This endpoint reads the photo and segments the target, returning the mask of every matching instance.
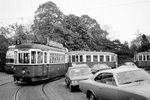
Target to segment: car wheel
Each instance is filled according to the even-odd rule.
[[[66,82],[67,88],[69,88],[69,82]]]
[[[89,98],[89,100],[96,100],[96,99],[93,93],[88,94],[90,95]]]
[[[74,90],[74,86],[70,86],[70,91],[73,92]]]

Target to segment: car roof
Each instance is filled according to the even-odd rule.
[[[110,73],[118,73],[128,71],[141,70],[141,68],[118,68],[114,69],[110,69],[98,72],[99,73],[103,72]]]
[[[86,54],[93,54],[91,55],[96,54],[109,55],[118,55],[112,52],[108,52],[98,51],[100,52],[96,51],[71,51],[67,53],[70,54],[83,54],[81,55]]]
[[[72,69],[85,68],[91,68],[86,64],[77,64],[79,65],[73,64],[75,65],[71,65],[73,66],[68,68],[69,70]]]

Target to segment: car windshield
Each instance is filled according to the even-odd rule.
[[[89,68],[75,68],[77,69],[73,69],[70,71],[70,75],[73,76],[79,76],[87,74],[90,74],[91,73],[91,69]]]
[[[149,79],[150,77],[149,75],[148,77],[148,73],[147,75],[146,71],[142,70],[133,70],[135,71],[131,71],[121,72],[117,74],[117,78],[119,85],[123,85],[128,84],[135,82],[145,81]]]

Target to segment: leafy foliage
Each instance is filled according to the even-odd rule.
[[[125,61],[132,60],[133,56],[136,52],[146,51],[150,48],[150,44],[146,35],[144,35],[140,34],[136,39],[131,42],[131,46],[129,48],[129,44],[126,42],[122,43],[118,40],[114,40],[112,41],[106,37],[110,34],[109,33],[101,28],[99,23],[94,19],[87,15],[77,16],[72,14],[66,15],[63,14],[56,4],[50,1],[47,2],[42,4],[38,7],[38,8],[35,13],[34,19],[34,23],[31,28],[33,30],[29,30],[24,27],[26,26],[16,24],[14,25],[10,25],[7,27],[1,27],[0,29],[0,33],[3,37],[2,36],[3,41],[5,37],[8,40],[0,45],[3,46],[1,49],[5,55],[6,50],[4,45],[5,43],[6,47],[7,42],[11,44],[12,43],[19,39],[20,40],[25,42],[30,41],[37,42],[42,44],[46,44],[48,40],[52,40],[61,43],[67,48],[71,51],[79,50],[96,51],[109,51],[118,54],[118,59],[120,64],[124,62]]]
[[[45,3],[41,5],[40,5],[35,13],[34,24],[32,27],[33,30],[36,37],[36,39],[35,37],[36,41],[46,44],[47,37],[53,38],[54,35],[53,32],[55,28],[55,25],[60,24],[61,24],[62,20],[64,15],[63,14],[58,8],[55,3],[49,1]]]
[[[136,39],[131,42],[131,51],[133,51],[133,53],[140,52],[148,51],[150,49],[150,45],[149,38],[150,40],[149,36],[147,36],[144,34],[139,34]]]
[[[0,59],[0,70],[3,70],[4,64],[5,66],[5,61],[6,53],[8,46],[8,42],[6,38],[2,35],[0,35],[0,56],[1,54]]]
[[[141,41],[141,45],[138,50],[138,52],[142,52],[147,51],[150,49],[150,45],[149,40],[148,40],[146,35],[144,34],[143,33]]]

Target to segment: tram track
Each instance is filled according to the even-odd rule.
[[[4,85],[14,82],[12,81],[8,82],[5,82],[0,84],[0,86],[4,86]]]
[[[46,92],[44,88],[45,88],[48,83],[44,83],[42,86],[42,92],[44,96],[46,99],[46,100],[50,100],[50,99]]]
[[[45,90],[47,89],[46,88],[48,84],[53,82],[62,78],[62,76],[58,77],[56,77],[49,80],[43,84],[41,88],[42,88],[42,92],[44,97],[45,97],[46,100],[50,100],[52,99],[48,96],[49,92]]]
[[[18,88],[17,89],[14,95],[14,100],[20,100],[18,98],[18,94],[21,89],[22,88],[24,87],[22,86]]]
[[[47,88],[48,84],[57,80],[61,78],[59,77],[60,78],[56,78],[49,80],[41,82],[32,83],[28,84],[30,83],[25,84],[21,84],[18,86],[17,87],[14,91],[13,95],[12,100],[37,100],[35,99],[44,100],[51,100],[51,98],[49,96],[49,91],[48,93]]]
[[[39,84],[41,83],[36,83],[28,85],[27,84],[23,85],[22,85],[16,89],[14,95],[13,100],[33,100],[39,98],[41,100],[50,100],[46,91],[45,92],[45,88],[48,83],[46,82],[47,83]]]
[[[14,82],[12,76],[10,75],[2,75],[0,78],[0,86],[3,86],[10,83]]]

